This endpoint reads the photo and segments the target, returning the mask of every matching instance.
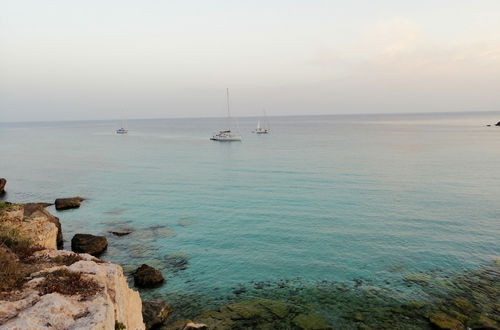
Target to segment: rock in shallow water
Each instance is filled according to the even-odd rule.
[[[85,198],[79,197],[73,197],[69,198],[59,198],[55,200],[55,206],[56,210],[62,210],[74,208],[79,208],[81,203],[84,199]]]
[[[307,330],[311,330],[330,329],[330,328],[323,318],[316,314],[309,313],[311,314],[300,314],[295,317],[292,322],[298,327],[301,329]]]
[[[170,307],[162,300],[154,300],[150,301],[143,302],[142,307],[142,313],[144,322],[146,326],[146,329],[150,329],[165,322],[172,311]]]
[[[108,244],[107,239],[103,236],[96,236],[89,234],[75,234],[71,241],[71,247],[74,252],[87,253],[95,256],[99,255],[106,250]]]
[[[172,253],[174,254],[169,254],[164,257],[165,265],[166,268],[170,271],[174,272],[174,273],[182,270],[186,270],[188,266],[188,261],[189,257],[187,254],[181,253]]]
[[[134,282],[135,286],[143,288],[152,288],[156,287],[160,285],[164,282],[164,278],[160,271],[150,266],[143,264],[133,274],[134,278]]]
[[[449,330],[464,330],[465,328],[463,324],[461,322],[454,318],[442,312],[438,312],[434,313],[430,313],[429,316],[429,320],[432,325],[436,328],[438,329]]]
[[[108,233],[110,233],[116,236],[123,236],[131,234],[133,231],[130,229],[123,229],[121,230],[108,230]]]

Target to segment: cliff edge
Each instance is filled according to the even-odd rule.
[[[0,208],[0,259],[2,266],[0,275],[0,329],[26,329],[30,328],[43,329],[145,329],[142,316],[142,303],[138,292],[129,288],[121,267],[98,259],[88,254],[79,254],[68,251],[56,250],[60,227],[54,221],[54,217],[48,211],[38,208],[33,212],[25,212],[27,206],[1,203]]]

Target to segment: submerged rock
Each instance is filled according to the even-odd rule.
[[[316,314],[311,313],[307,314],[300,314],[296,316],[293,320],[293,324],[300,328],[301,329],[308,330],[312,330],[331,329],[323,318]]]
[[[296,321],[301,324],[303,318],[303,322],[314,321],[314,327],[303,329],[330,329],[325,321],[319,317],[315,317],[305,318],[299,311],[295,305],[276,300],[259,298],[250,300],[237,302],[223,306],[218,310],[206,311],[193,320],[207,325],[208,329],[292,329],[298,326],[293,321],[296,317],[300,316]],[[325,327],[318,327],[318,325],[326,325]],[[319,320],[324,322],[323,324]]]
[[[55,206],[56,210],[62,210],[74,208],[79,208],[81,203],[84,199],[85,198],[79,197],[73,197],[69,198],[59,198],[55,200]]]
[[[106,237],[102,236],[97,236],[89,234],[75,234],[71,241],[71,247],[74,252],[78,252],[92,254],[90,255],[98,256],[106,250],[108,243]]]
[[[164,258],[165,263],[165,267],[169,270],[173,272],[177,272],[182,270],[186,270],[188,266],[188,261],[189,257],[187,254],[181,253],[174,253],[172,254],[166,255]]]
[[[160,271],[150,266],[143,264],[135,271],[133,275],[134,279],[134,283],[137,287],[146,288],[152,288],[156,287],[160,285],[164,282],[164,278]]]
[[[170,307],[162,300],[153,300],[149,301],[143,302],[142,307],[142,313],[144,322],[146,326],[146,329],[150,329],[163,323],[167,320],[172,311]]]
[[[441,312],[436,312],[434,313],[430,313],[429,316],[429,320],[432,325],[438,329],[449,330],[465,330],[465,326],[458,320],[452,317],[445,313]]]
[[[408,274],[404,277],[404,281],[408,283],[414,283],[423,286],[427,286],[431,282],[432,278],[430,275],[423,273],[417,273],[413,274]]]
[[[134,231],[130,229],[123,229],[121,230],[108,230],[108,233],[110,233],[116,236],[123,236],[131,234]]]
[[[166,226],[162,225],[157,225],[146,228],[140,229],[133,233],[134,238],[139,239],[153,239],[166,238],[175,237],[176,235],[174,231],[170,228]]]

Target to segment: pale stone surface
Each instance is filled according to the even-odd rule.
[[[38,245],[43,248],[52,249],[57,249],[57,241],[58,227],[52,222],[51,222],[48,215],[41,212],[37,212],[31,217],[24,217],[24,211],[22,207],[16,210],[8,212],[2,216],[2,223],[18,230],[22,236],[30,239],[34,245]]]
[[[88,254],[78,254],[83,260],[78,261],[69,266],[57,266],[50,260],[60,256],[75,254],[69,251],[55,250],[58,230],[56,225],[50,221],[51,214],[47,212],[35,212],[29,217],[24,216],[22,207],[18,207],[12,211],[6,212],[1,216],[2,224],[18,229],[21,236],[28,238],[35,244],[48,249],[33,253],[45,268],[38,272],[31,275],[32,279],[24,285],[22,291],[13,293],[9,299],[0,302],[0,329],[115,329],[116,322],[120,322],[128,329],[145,329],[142,316],[142,303],[138,292],[129,288],[121,266],[104,262]],[[67,296],[57,293],[48,294],[41,296],[36,287],[43,280],[43,274],[54,271],[60,269],[65,269],[82,273],[84,278],[96,281],[102,289],[96,295],[85,300],[78,295]]]
[[[82,301],[79,296],[67,296],[56,293],[39,296],[35,286],[43,279],[37,277],[26,284],[21,299],[14,301],[0,301],[0,329],[27,329],[31,328],[42,329],[114,329],[116,322],[122,322],[129,329],[145,329],[142,317],[142,303],[138,292],[129,288],[126,279],[120,266],[109,263],[95,263],[95,258],[89,255],[81,254],[84,259],[69,266],[57,266],[46,269],[32,276],[38,276],[44,273],[66,268],[71,271],[82,272],[86,278],[93,279],[101,286],[102,290],[93,297]],[[72,253],[68,251],[46,250],[38,252],[37,256],[46,255],[52,258]]]

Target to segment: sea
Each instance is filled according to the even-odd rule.
[[[48,207],[61,221],[67,250],[74,233],[87,233],[107,236],[110,245],[102,258],[123,266],[126,275],[145,262],[161,270],[167,282],[159,288],[140,290],[144,299],[161,298],[170,303],[177,318],[192,318],[205,310],[216,309],[225,304],[250,298],[267,297],[291,301],[308,289],[331,283],[346,289],[366,288],[389,291],[392,298],[415,299],[425,295],[418,287],[408,285],[408,275],[423,274],[446,277],[476,269],[500,257],[500,128],[493,125],[500,120],[500,112],[477,112],[473,113],[436,113],[267,117],[270,134],[253,134],[258,118],[238,118],[239,130],[243,138],[241,142],[210,142],[209,137],[226,124],[224,118],[196,118],[128,120],[128,135],[114,134],[122,121],[89,121],[0,123],[0,176],[8,179],[4,200],[15,202],[51,202],[60,197],[83,196],[85,200],[79,209],[60,211]],[[337,316],[310,293],[304,303],[332,323]],[[117,237],[107,231],[131,229],[133,234]],[[279,294],[279,288],[288,288],[287,294]]]

